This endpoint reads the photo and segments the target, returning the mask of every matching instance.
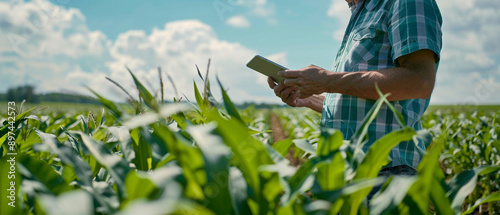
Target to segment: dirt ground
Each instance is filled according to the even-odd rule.
[[[272,138],[274,142],[275,143],[279,141],[287,138],[287,136],[279,119],[274,113],[270,113],[271,122]],[[290,162],[293,166],[297,166],[300,164],[300,160],[296,158],[294,158],[295,150],[291,146],[286,157]]]

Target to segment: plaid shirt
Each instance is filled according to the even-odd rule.
[[[422,49],[428,49],[434,52],[438,61],[441,48],[441,16],[435,0],[359,0],[357,4],[351,6],[352,15],[340,48],[333,66],[333,72],[365,71],[386,69],[399,66],[396,59],[400,57]],[[350,139],[355,132],[360,127],[365,116],[376,101],[346,95],[327,93],[324,101],[322,115],[321,126],[337,129],[344,133],[344,139]],[[401,128],[397,121],[393,112],[384,104],[375,120],[369,125],[368,134],[368,141],[362,149],[366,152],[375,141],[391,131]],[[406,124],[416,130],[421,129],[420,118],[428,106],[430,99],[412,99],[391,102],[404,117]],[[390,151],[391,162],[385,167],[404,165],[416,168],[421,158],[413,141],[401,143]],[[417,146],[425,150],[424,142],[420,141]]]

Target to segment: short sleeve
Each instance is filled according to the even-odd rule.
[[[396,0],[394,3],[390,12],[388,31],[390,43],[392,44],[392,59],[397,66],[396,59],[404,55],[406,55],[422,49],[428,49],[434,52],[436,56],[436,62],[438,62],[440,58],[440,53],[442,46],[442,30],[441,32],[442,18],[440,12],[435,0]]]

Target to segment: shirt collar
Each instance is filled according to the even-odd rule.
[[[359,0],[346,0],[346,2],[347,2],[349,7],[352,8],[352,7],[357,5],[358,1]]]
[[[353,12],[365,1],[363,0],[346,0],[346,1],[348,5],[351,10],[351,12]]]

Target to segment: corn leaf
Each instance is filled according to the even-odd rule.
[[[275,143],[274,143],[272,147],[277,151],[284,157],[288,154],[289,149],[292,145],[293,144],[292,140],[288,139],[283,139],[285,140],[281,140]]]
[[[91,187],[92,185],[92,172],[91,168],[88,163],[82,160],[82,158],[76,154],[72,148],[62,144],[53,134],[49,134],[36,130],[36,134],[39,136],[42,141],[43,145],[45,145],[50,152],[56,154],[60,158],[62,163],[70,166],[74,169],[75,173],[82,184]]]
[[[27,156],[20,156],[19,159],[20,165],[22,165],[31,173],[30,178],[40,182],[54,195],[58,195],[64,192],[71,190],[69,184],[48,164],[45,161],[34,158]]]
[[[447,191],[447,195],[451,199],[453,209],[456,213],[460,213],[462,210],[462,204],[465,198],[473,191],[477,184],[478,175],[487,174],[493,172],[497,172],[500,170],[500,166],[480,166],[482,167],[477,167],[471,170],[467,170],[458,174],[453,177],[446,183],[450,189]]]
[[[80,190],[68,192],[59,196],[55,196],[42,194],[36,200],[45,213],[50,215],[63,214],[93,215],[94,213],[94,206],[92,198],[86,191]]]
[[[225,214],[230,213],[233,209],[231,204],[226,204],[232,200],[229,190],[229,157],[231,156],[231,152],[225,144],[220,136],[213,134],[215,124],[206,124],[208,125],[188,127],[186,132],[190,133],[203,153],[203,157],[205,164],[206,179],[207,181],[204,189],[206,194],[207,207],[218,214]]]
[[[226,110],[230,116],[235,118],[244,124],[245,123],[244,121],[237,110],[227,94],[226,90],[223,88],[222,84],[218,78],[217,76],[217,80],[219,84],[223,98],[224,104],[224,106]]]
[[[92,138],[85,134],[80,131],[78,132],[74,132],[75,136],[79,137],[97,162],[105,167],[107,171],[111,174],[118,189],[121,197],[126,197],[125,190],[124,181],[126,176],[130,170],[127,162],[121,157],[117,155],[113,154],[101,143],[95,142]]]
[[[317,154],[320,158],[327,159],[332,156],[332,159],[318,165],[317,168],[316,179],[324,191],[329,191],[338,189],[344,186],[345,181],[344,174],[345,167],[345,162],[339,150],[343,143],[343,138],[342,133],[336,130],[330,129],[322,129],[321,137],[318,143]]]
[[[369,178],[375,178],[384,165],[386,165],[388,161],[388,156],[392,148],[396,146],[401,142],[411,140],[416,133],[412,128],[407,127],[405,128],[393,131],[376,141],[370,148],[368,152],[362,162],[358,167],[356,171],[356,175],[354,176],[354,180],[364,179]],[[369,194],[370,190],[367,188],[355,194],[350,198],[351,204],[351,214],[356,212],[364,198]]]
[[[158,107],[158,103],[154,97],[152,95],[144,86],[135,76],[129,68],[127,66],[127,69],[132,77],[141,97],[146,105],[153,110],[157,112],[159,111]]]

